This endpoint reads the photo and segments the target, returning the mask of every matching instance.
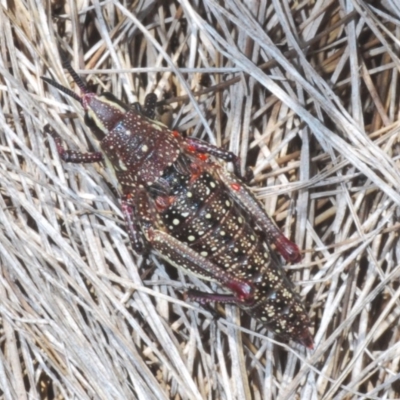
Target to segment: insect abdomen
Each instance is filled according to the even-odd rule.
[[[252,316],[267,324],[269,328],[282,336],[308,338],[309,319],[302,304],[292,289],[292,285],[282,268],[270,257],[269,250],[262,235],[255,228],[256,224],[252,216],[236,203],[224,184],[213,170],[212,164],[194,162],[193,172],[183,176],[173,169],[164,176],[169,185],[171,203],[160,215],[169,233],[181,242],[185,243],[198,254],[222,268],[234,277],[250,283],[255,288],[252,305],[239,305]],[[213,276],[206,277],[202,274],[202,278],[213,280]],[[187,164],[193,165],[190,159]]]

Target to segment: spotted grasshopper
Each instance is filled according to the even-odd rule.
[[[50,79],[43,77],[46,82],[80,102],[85,112],[85,121],[99,140],[102,152],[82,153],[64,149],[60,136],[47,124],[44,130],[54,138],[59,155],[65,162],[78,163],[100,162],[107,157],[115,171],[122,192],[121,205],[128,233],[133,249],[140,255],[150,249],[173,265],[207,280],[216,281],[227,293],[206,293],[195,290],[189,291],[186,296],[203,304],[210,302],[233,303],[264,324],[279,336],[296,341],[309,348],[313,348],[313,340],[309,330],[309,319],[304,308],[280,265],[271,256],[268,244],[276,249],[288,261],[299,261],[300,253],[296,245],[287,239],[277,228],[243,182],[240,173],[240,160],[232,153],[194,138],[184,138],[176,131],[172,131],[154,119],[156,95],[147,95],[144,107],[137,104],[130,106],[124,104],[109,93],[98,95],[90,91],[68,62],[63,64],[81,90],[81,96]],[[233,163],[234,174],[228,172],[218,159]]]

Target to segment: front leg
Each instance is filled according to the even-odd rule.
[[[139,255],[146,256],[149,251],[143,234],[138,224],[138,219],[135,210],[135,206],[132,195],[124,195],[121,200],[121,209],[124,216],[125,222],[126,227],[131,244],[134,251]]]
[[[143,106],[138,102],[131,104],[131,108],[132,108],[151,120],[154,120],[155,116],[155,112],[157,100],[157,97],[155,93],[149,93],[145,98],[144,106]]]
[[[98,162],[103,160],[103,156],[101,152],[84,153],[76,151],[68,150],[65,149],[62,144],[62,140],[58,134],[48,123],[44,128],[44,131],[51,136],[54,140],[56,145],[57,151],[61,159],[66,162],[73,163],[91,163]]]
[[[186,148],[189,152],[196,152],[204,154],[209,154],[215,157],[223,160],[227,162],[233,162],[234,171],[235,175],[246,182],[252,179],[252,170],[247,170],[245,175],[243,176],[240,171],[240,158],[233,153],[216,146],[210,144],[206,142],[196,138],[186,138],[184,144]]]
[[[145,97],[144,108],[144,115],[150,119],[154,120],[155,116],[155,112],[157,100],[157,97],[155,93],[150,93]]]

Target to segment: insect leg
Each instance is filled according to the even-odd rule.
[[[155,119],[155,110],[157,101],[157,97],[155,93],[150,93],[146,95],[144,105],[144,109],[143,114],[147,117],[151,119]]]
[[[128,234],[133,250],[139,255],[145,255],[148,251],[148,250],[144,236],[139,227],[137,221],[138,221],[135,210],[135,205],[133,204],[132,197],[125,194],[121,199],[121,209],[124,216],[126,226]]]
[[[229,151],[225,150],[196,138],[186,138],[185,142],[187,150],[191,152],[197,152],[211,155],[215,157],[223,160],[227,162],[233,162],[234,171],[235,175],[244,180],[244,181],[248,181],[252,179],[252,173],[250,169],[246,172],[245,176],[243,176],[240,171],[240,158],[233,153]]]
[[[301,254],[297,245],[285,237],[269,216],[265,212],[258,201],[245,185],[237,179],[230,173],[226,169],[219,166],[217,169],[222,181],[225,185],[231,194],[241,205],[245,209],[249,211],[265,234],[268,242],[275,247],[278,252],[283,256],[286,261],[293,262],[299,262],[301,259]]]
[[[147,241],[152,249],[156,251],[160,256],[175,266],[200,277],[207,280],[212,280],[223,286],[233,292],[228,301],[247,305],[253,303],[254,287],[252,283],[238,278],[222,268],[207,259],[184,243],[164,231],[156,219],[157,215],[152,209],[145,191],[143,190],[137,192],[137,213],[140,225]],[[223,295],[219,296],[215,295],[212,301],[227,301]],[[197,292],[196,300],[200,298],[199,292]]]
[[[101,152],[84,153],[76,151],[68,150],[65,149],[62,144],[62,140],[58,134],[49,124],[44,127],[44,131],[51,136],[54,140],[56,144],[57,150],[60,157],[63,161],[73,163],[89,163],[98,162],[103,160],[103,156]]]
[[[146,95],[144,105],[143,107],[138,101],[134,103],[130,106],[140,113],[146,117],[153,120],[155,117],[155,110],[157,101],[157,97],[155,93],[150,93]]]
[[[226,294],[212,293],[204,292],[197,290],[191,290],[193,289],[187,291],[184,295],[184,299],[190,299],[198,302],[203,305],[207,304],[210,302],[228,303],[233,304],[242,304],[242,302],[238,300],[238,297],[234,295]]]
[[[221,301],[249,305],[253,303],[254,287],[251,282],[239,279],[232,275],[224,269],[213,263],[205,258],[185,244],[167,233],[151,227],[147,229],[146,237],[153,249],[157,251],[163,258],[177,266],[204,279],[213,280],[222,286],[232,291],[233,295],[227,296],[215,294],[208,301]],[[197,292],[195,298],[198,299],[202,298],[207,301],[210,295],[209,293]]]

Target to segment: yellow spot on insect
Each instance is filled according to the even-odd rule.
[[[147,152],[148,150],[148,146],[147,145],[143,145],[141,149],[142,152]]]
[[[123,161],[119,160],[119,168],[124,171],[126,171],[128,169],[126,165],[125,165]]]
[[[264,254],[264,258],[268,259],[269,258],[269,254],[265,252]]]
[[[207,213],[205,216],[206,219],[211,219],[211,217],[212,217],[210,213]]]
[[[292,298],[292,295],[288,290],[284,289],[283,293],[283,297],[287,298],[288,299]]]
[[[187,197],[190,198],[193,196],[192,192],[188,191],[190,192],[187,192]]]
[[[227,235],[226,234],[226,232],[224,231],[220,231],[220,235],[223,236]]]
[[[207,257],[208,253],[209,252],[203,251],[200,253],[202,255],[200,256]]]
[[[229,207],[230,205],[230,203],[227,199],[225,202],[225,205]]]
[[[238,222],[240,225],[243,221],[244,220],[240,217],[238,217]]]
[[[125,134],[129,136],[130,134],[131,136],[131,131],[129,130],[127,130],[126,129]]]
[[[188,238],[188,240],[192,242],[193,241],[195,240],[195,236],[191,235],[189,235]]]
[[[179,225],[180,222],[179,219],[175,219],[171,222],[173,222],[173,225]]]
[[[211,181],[210,183],[210,187],[213,188],[217,187],[216,186],[215,182]]]

